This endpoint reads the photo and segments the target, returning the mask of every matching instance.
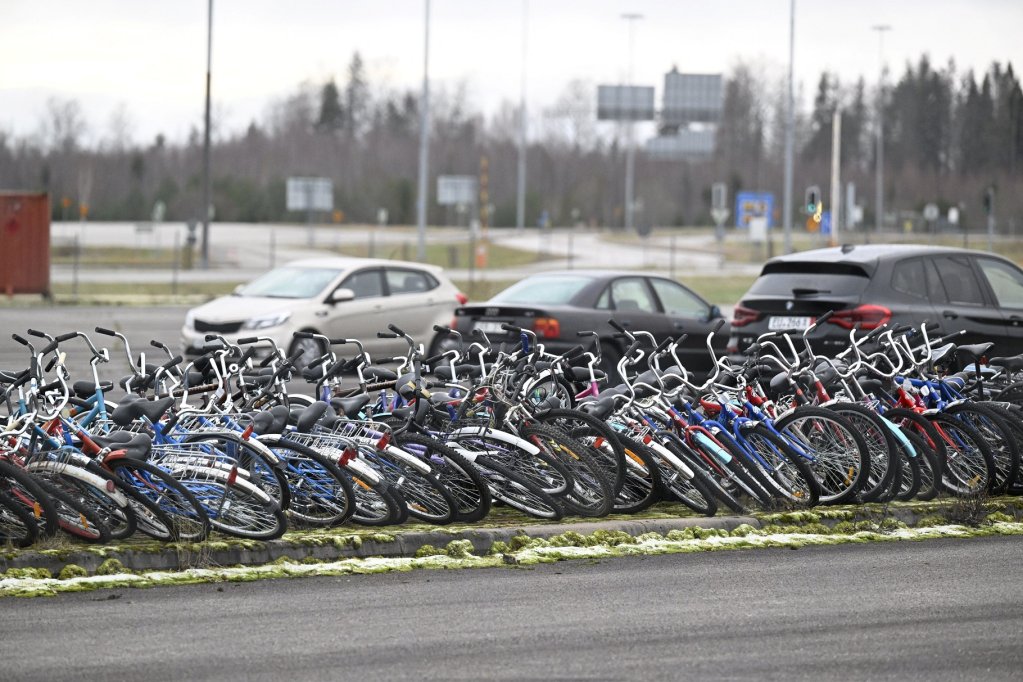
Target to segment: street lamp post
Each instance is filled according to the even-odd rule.
[[[873,25],[872,30],[878,31],[879,43],[879,78],[877,100],[877,120],[876,127],[877,131],[876,150],[876,231],[880,234],[883,228],[884,204],[883,169],[883,134],[884,76],[885,72],[883,50],[883,43],[884,33],[892,29],[890,25]],[[869,242],[869,230],[865,229],[866,238]]]
[[[519,111],[520,121],[517,178],[516,226],[520,232],[524,229],[525,219],[526,169],[526,144],[527,130],[526,97],[527,35],[528,0],[523,0],[522,37],[522,57],[520,91],[520,104]]]
[[[794,126],[794,86],[793,79],[795,6],[795,0],[790,1],[790,33],[788,83],[785,129],[784,174],[783,220],[784,238],[784,250],[786,254],[792,253],[792,224],[793,202],[792,194],[793,188]]]
[[[202,232],[201,260],[203,269],[209,269],[209,242],[210,220],[211,186],[210,152],[211,102],[211,63],[212,41],[212,22],[213,0],[208,0],[208,24],[207,63],[205,97],[204,134],[203,161],[203,201],[201,209]]]
[[[426,259],[426,224],[428,187],[429,125],[430,127],[428,66],[429,47],[430,0],[425,0],[425,21],[424,64],[420,124],[420,144],[418,180],[417,215],[417,260],[424,263]]]
[[[625,188],[625,231],[631,231],[634,227],[634,185],[635,161],[634,121],[630,120],[626,122],[627,130],[627,150]],[[633,13],[625,13],[620,16],[629,23],[629,59],[626,85],[631,86],[633,75],[634,43],[634,29],[635,21],[643,18],[643,14]]]

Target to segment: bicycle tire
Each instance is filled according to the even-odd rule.
[[[616,495],[613,507],[614,512],[629,514],[641,512],[662,500],[662,486],[660,478],[660,470],[654,460],[653,453],[641,443],[624,435],[618,435],[626,458],[626,468],[622,487]]]
[[[182,439],[181,443],[192,444],[205,442],[211,444],[219,442],[219,446],[213,446],[218,457],[248,472],[248,481],[268,494],[282,510],[286,511],[290,504],[290,487],[280,465],[276,465],[266,459],[266,455],[258,448],[264,444],[256,445],[244,439],[240,433],[229,432],[207,433],[200,432],[185,435]]]
[[[478,471],[460,454],[437,439],[419,434],[404,433],[397,436],[396,441],[402,448],[415,453],[426,461],[430,462],[438,478],[451,493],[456,503],[456,514],[455,521],[466,523],[478,522],[487,516],[492,506],[492,499],[489,488]]]
[[[820,495],[820,486],[807,461],[793,450],[786,440],[773,432],[765,424],[757,422],[746,426],[742,435],[745,445],[751,448],[757,455],[756,461],[766,463],[766,468],[762,468],[766,480],[785,503],[808,507],[817,506]]]
[[[918,450],[923,452],[925,458],[921,463],[922,484],[916,498],[925,501],[933,499],[940,494],[943,463],[947,457],[944,444],[933,424],[924,416],[912,410],[904,408],[891,408],[883,414],[909,437],[914,436],[919,439],[919,443],[914,442]]]
[[[717,511],[717,501],[704,477],[699,470],[692,469],[683,462],[675,463],[655,448],[649,448],[660,471],[662,491],[665,495],[680,502],[698,514],[710,517],[715,515]]]
[[[34,515],[25,508],[23,504],[11,497],[5,492],[0,491],[0,543],[22,548],[30,546],[36,541],[39,531],[39,525]]]
[[[374,481],[365,476],[345,468],[344,473],[351,478],[353,485],[353,499],[354,511],[348,520],[359,525],[376,527],[402,524],[408,517],[407,504],[390,490],[390,484],[384,479]]]
[[[911,443],[915,453],[911,455],[906,449],[905,444],[898,442],[901,453],[900,459],[901,467],[898,489],[895,490],[894,499],[901,501],[908,501],[914,499],[923,485],[923,468],[928,465],[922,465],[921,460],[926,458],[919,446],[923,440],[914,434],[903,434],[905,438]]]
[[[103,522],[101,517],[91,506],[79,499],[80,491],[69,492],[53,482],[48,477],[36,476],[36,482],[42,489],[45,495],[53,501],[58,515],[58,524],[61,532],[88,543],[97,544],[107,544],[110,540],[110,532]]]
[[[570,471],[573,487],[558,501],[567,511],[577,515],[589,517],[602,517],[611,512],[614,498],[613,485],[606,479],[604,471],[589,447],[572,438],[561,430],[551,425],[542,423],[534,423],[519,430],[521,436],[559,460]]]
[[[616,496],[624,484],[625,466],[625,453],[617,434],[606,422],[588,413],[573,409],[549,409],[536,417],[542,422],[553,425],[588,446],[598,455],[597,461],[605,472],[605,476],[611,483]]]
[[[864,405],[847,402],[835,402],[825,406],[845,418],[861,436],[867,445],[869,456],[869,472],[858,494],[859,500],[865,502],[875,501],[890,490],[897,470],[899,450],[894,436],[881,421],[882,417]]]
[[[946,451],[946,458],[942,465],[942,487],[947,493],[958,496],[974,496],[987,492],[991,478],[994,474],[994,464],[990,449],[983,437],[964,421],[942,413],[925,415],[937,429]]]
[[[280,458],[284,466],[282,470],[290,490],[290,501],[287,513],[289,518],[308,525],[323,527],[337,525],[347,520],[355,512],[353,482],[335,463],[312,447],[282,438],[265,442]]]
[[[268,540],[279,538],[287,530],[287,519],[285,513],[272,498],[256,486],[249,484],[233,473],[227,474],[221,470],[209,467],[191,466],[174,468],[169,472],[193,494],[208,517],[213,528],[226,534],[245,539]]]
[[[178,480],[170,473],[150,462],[125,457],[105,460],[104,464],[113,474],[131,487],[136,493],[150,502],[167,518],[167,539],[186,542],[201,542],[207,538],[212,527],[208,516],[195,496]],[[153,537],[163,538],[156,521],[139,526],[142,532]]]
[[[731,470],[721,461],[722,473],[707,463],[701,456],[694,445],[681,440],[676,434],[670,433],[656,432],[656,436],[660,436],[659,442],[689,466],[694,472],[700,474],[707,489],[717,502],[723,504],[732,511],[739,514],[749,513],[750,509],[742,503],[724,487],[721,481],[731,479],[721,478],[724,471],[731,474]],[[719,456],[715,453],[704,453],[713,460]]]
[[[492,496],[505,504],[533,517],[550,521],[560,520],[563,516],[563,511],[554,498],[531,480],[521,478],[518,473],[508,469],[498,462],[485,455],[478,455],[468,461],[480,471],[490,490]]]
[[[0,481],[3,485],[3,491],[30,511],[39,527],[39,536],[46,537],[53,537],[59,530],[58,516],[55,504],[45,493],[31,473],[8,461],[0,459]]]
[[[842,504],[853,500],[868,478],[870,457],[867,443],[848,420],[835,411],[813,406],[799,406],[778,418],[773,424],[797,451],[804,448],[811,457],[810,468],[821,486],[820,504]]]
[[[983,437],[990,449],[994,468],[993,475],[988,485],[988,491],[994,495],[1003,491],[1019,471],[1019,451],[1014,437],[1008,426],[1004,424],[1004,419],[988,406],[972,402],[963,402],[948,406],[943,412],[967,423]]]

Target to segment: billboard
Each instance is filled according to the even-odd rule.
[[[328,178],[308,177],[288,177],[286,185],[286,210],[291,211],[333,211],[333,193],[332,180]]]
[[[444,205],[475,204],[477,196],[477,177],[469,175],[442,175],[437,178],[437,204]]]
[[[630,121],[646,121],[654,119],[654,87],[648,86],[598,85],[597,120]]]
[[[676,68],[665,75],[665,82],[663,94],[662,125],[681,126],[693,122],[714,122],[720,119],[724,98],[723,82],[721,74],[692,74],[680,73]]]
[[[645,149],[647,156],[654,160],[664,161],[683,160],[695,157],[705,157],[714,153],[716,131],[712,129],[681,129],[675,134],[659,136],[650,139],[646,142]]]

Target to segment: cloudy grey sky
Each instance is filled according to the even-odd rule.
[[[101,138],[114,109],[125,107],[137,141],[149,141],[157,132],[182,140],[190,126],[201,124],[206,52],[206,0],[0,0],[0,128],[21,135],[33,133],[48,97],[75,98],[82,104],[94,139]],[[629,60],[628,29],[622,13],[640,13],[645,18],[635,23],[634,83],[661,86],[664,73],[676,64],[683,72],[727,72],[739,59],[758,65],[766,79],[782,79],[787,68],[789,0],[528,0],[527,96],[533,111],[551,104],[569,81],[578,77],[595,83],[625,81]],[[213,99],[227,129],[239,129],[263,115],[269,102],[292,93],[303,80],[319,84],[334,75],[341,84],[353,51],[362,53],[372,84],[397,89],[420,88],[423,64],[424,0],[214,0]],[[896,76],[926,52],[938,66],[954,57],[960,72],[985,70],[994,60],[1023,67],[1023,0],[796,0],[796,75],[809,99],[822,69],[834,71],[847,83],[862,75],[873,86],[879,70],[879,42],[873,24],[892,25],[883,42],[886,60]],[[464,82],[472,107],[492,113],[503,100],[519,100],[524,0],[432,0],[430,58],[431,86],[453,88]]]

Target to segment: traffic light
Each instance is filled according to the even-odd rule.
[[[810,214],[814,214],[817,212],[820,201],[820,190],[818,186],[811,186],[806,188],[805,198],[805,202],[804,202],[806,213]]]

